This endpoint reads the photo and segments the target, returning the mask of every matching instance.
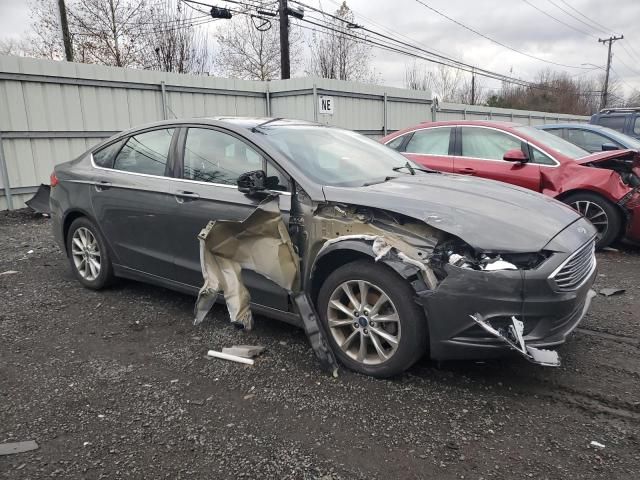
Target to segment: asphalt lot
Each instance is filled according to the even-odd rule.
[[[640,479],[640,249],[600,253],[598,287],[623,287],[627,293],[610,297],[598,296],[581,327],[560,351],[564,364],[558,369],[538,367],[518,358],[482,363],[460,362],[437,365],[425,359],[400,378],[380,381],[343,370],[337,380],[320,372],[302,330],[259,316],[253,333],[239,332],[228,324],[225,308],[220,307],[199,327],[192,326],[193,297],[125,280],[103,293],[85,290],[73,279],[65,258],[51,237],[49,221],[24,212],[0,212],[0,273],[16,269],[16,274],[0,275],[0,443],[35,439],[41,448],[31,452],[0,457],[0,476],[7,478],[356,478],[431,478],[436,479],[539,478]],[[264,344],[268,350],[252,367],[205,357],[208,349],[240,344]],[[591,440],[603,444],[605,448],[590,447]]]

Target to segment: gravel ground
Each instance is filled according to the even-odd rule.
[[[450,479],[527,478],[623,479],[640,478],[640,249],[600,253],[598,287],[626,287],[624,295],[595,298],[592,310],[561,351],[563,366],[557,369],[537,367],[517,358],[485,363],[455,362],[438,365],[425,359],[401,377],[380,381],[343,370],[336,380],[319,371],[304,334],[296,328],[261,317],[252,333],[238,331],[228,324],[225,309],[219,306],[201,327],[192,326],[193,297],[125,280],[102,293],[84,289],[73,279],[66,260],[51,237],[49,221],[22,211],[0,214],[0,273],[16,269],[16,274],[0,275],[0,443],[34,439],[41,447],[33,452],[0,457],[0,478],[294,478],[299,479],[418,478]],[[207,350],[240,343],[266,345],[267,351],[252,367],[205,357]],[[603,449],[588,446],[592,440],[605,445]]]

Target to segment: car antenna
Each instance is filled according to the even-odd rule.
[[[252,127],[251,131],[254,133],[258,133],[258,129],[266,125],[276,121],[282,120],[281,116],[276,118],[272,118],[265,121],[253,127]]]

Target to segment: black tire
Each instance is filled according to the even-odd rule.
[[[589,192],[578,192],[569,195],[563,199],[563,202],[569,205],[590,220],[593,219],[594,225],[598,231],[598,238],[596,244],[596,248],[601,249],[607,247],[619,237],[622,225],[622,217],[621,213],[613,203],[598,194]],[[605,229],[602,229],[603,226],[595,223],[601,221],[603,217],[603,212],[606,217],[607,224]],[[585,208],[589,208],[589,210],[584,212]],[[597,208],[601,209],[600,213]]]
[[[111,284],[114,279],[113,268],[106,242],[99,230],[92,221],[85,217],[80,217],[73,221],[68,231],[66,239],[67,253],[71,268],[75,276],[82,285],[90,289],[99,290]],[[76,264],[73,253],[73,246],[74,234],[82,229],[88,230],[95,239],[97,245],[97,249],[92,249],[93,253],[97,250],[99,254],[100,266],[98,274],[93,278],[86,278]]]
[[[376,263],[371,260],[359,260],[344,265],[332,272],[325,280],[319,291],[317,306],[322,326],[330,345],[340,362],[348,368],[357,372],[376,377],[383,378],[400,374],[422,357],[427,352],[428,338],[427,322],[423,310],[414,302],[415,293],[407,281],[386,265]],[[369,324],[369,330],[395,328],[400,335],[394,353],[384,360],[379,356],[372,339],[367,337],[367,349],[373,357],[378,356],[378,364],[369,364],[352,357],[341,349],[329,326],[329,304],[331,297],[344,283],[359,280],[367,282],[387,295],[392,304],[387,304],[387,308],[395,308],[400,321],[390,326],[383,326],[390,324],[380,323],[375,325]],[[348,336],[360,327],[355,327],[355,320],[353,324],[341,326],[335,334]],[[390,348],[393,346],[385,340],[369,331],[369,335],[376,337],[378,345],[382,344]],[[360,342],[365,329],[353,340]],[[344,315],[344,321],[352,317],[338,311],[337,315]],[[372,290],[373,299],[378,292]]]

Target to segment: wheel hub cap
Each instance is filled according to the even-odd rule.
[[[387,361],[396,353],[401,337],[401,326],[397,309],[383,290],[374,284],[363,280],[350,280],[339,285],[331,295],[327,309],[327,319],[331,335],[338,346],[346,355],[358,362],[369,365],[380,364]]]

